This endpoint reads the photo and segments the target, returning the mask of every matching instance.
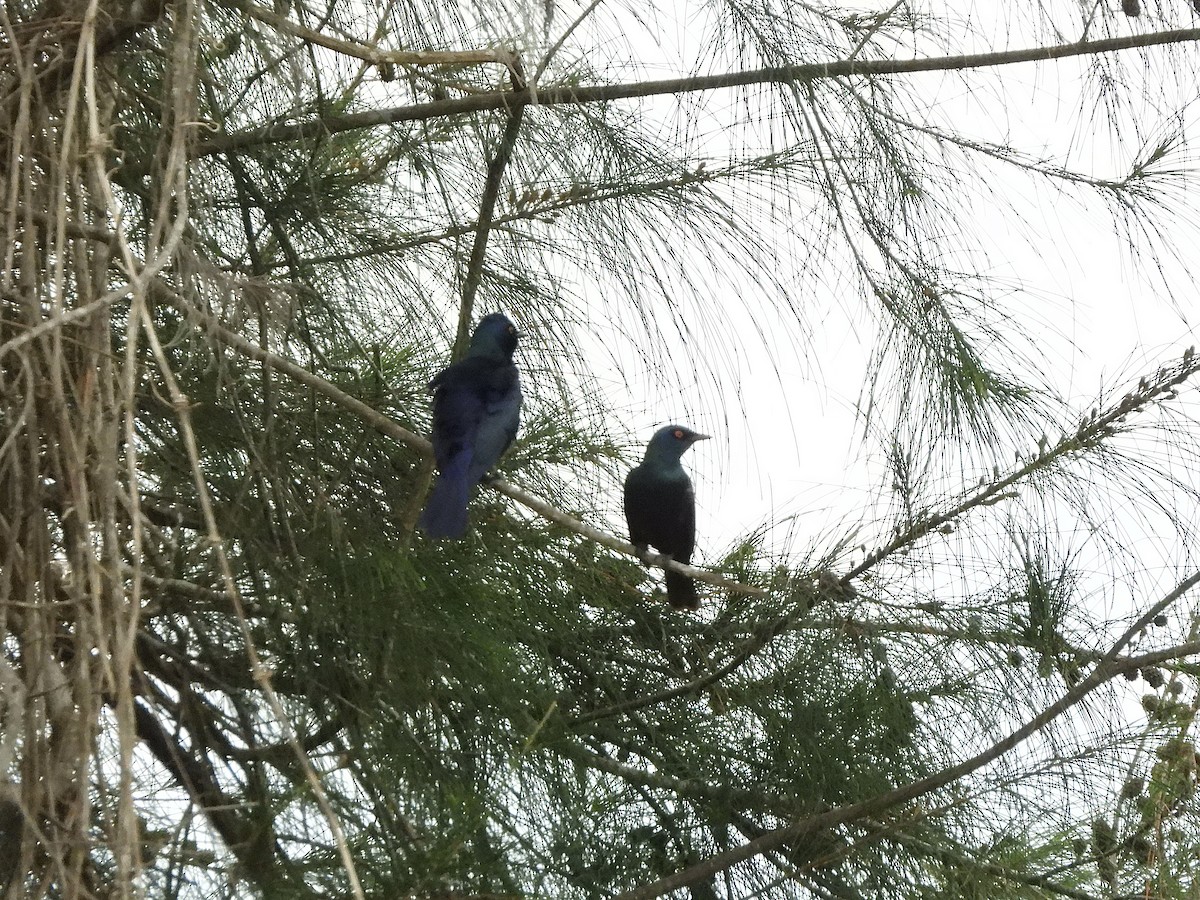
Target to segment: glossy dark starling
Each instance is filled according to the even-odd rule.
[[[624,485],[624,505],[631,543],[644,555],[649,545],[680,563],[690,563],[695,541],[695,500],[691,482],[681,463],[682,454],[697,441],[709,438],[679,425],[669,425],[656,432],[649,442],[643,461],[629,472]],[[699,606],[694,580],[668,570],[665,577],[668,600],[673,607],[695,609]]]
[[[512,359],[520,335],[511,321],[499,312],[485,316],[476,326],[466,357],[442,370],[428,385],[433,393],[433,419],[432,442],[439,475],[418,524],[433,538],[458,538],[466,531],[468,495],[511,444],[517,431],[522,400],[518,371]]]

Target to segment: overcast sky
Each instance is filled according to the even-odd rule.
[[[813,247],[802,211],[763,222],[797,261],[807,251],[794,291],[803,317],[772,311],[773,298],[756,296],[754,287],[713,276],[710,304],[684,317],[693,339],[684,341],[664,328],[659,337],[675,364],[675,377],[666,384],[632,351],[624,357],[620,372],[600,377],[610,390],[609,404],[628,425],[633,440],[643,441],[666,420],[682,420],[716,438],[696,446],[686,459],[697,485],[701,555],[715,556],[762,523],[797,518],[777,531],[796,552],[824,542],[848,522],[883,518],[887,503],[877,433],[864,442],[858,410],[877,327],[860,289],[841,276],[847,269],[846,245],[836,237]],[[1196,341],[1185,309],[1195,291],[1189,273],[1154,241],[1132,237],[1110,207],[1087,187],[1061,191],[1015,168],[984,160],[960,184],[967,228],[942,242],[959,269],[983,272],[991,282],[987,294],[1032,365],[1040,366],[1047,388],[1087,412],[1102,391],[1117,396]],[[1192,169],[1198,122],[1189,108],[1182,120],[1167,114],[1183,105],[1162,72],[1142,64],[1137,50],[1123,54],[1122,102],[1128,102],[1115,136],[1096,100],[1096,82],[1086,80],[1087,59],[991,68],[963,77],[953,72],[900,77],[917,86],[917,101],[908,105],[915,121],[976,139],[1009,143],[1028,156],[1101,177],[1119,177],[1165,135],[1177,131],[1184,139],[1160,165]],[[711,150],[710,166],[719,166],[722,134],[744,152],[755,92],[717,91],[701,100],[702,112],[664,100],[644,105],[649,114],[692,119],[697,151]],[[690,70],[686,56],[707,46],[694,22],[675,32],[682,40],[642,53],[646,78]],[[975,13],[970,50],[1016,48],[1049,41],[1014,21],[986,23]],[[1170,238],[1181,248],[1200,246],[1196,218],[1172,220]],[[1181,181],[1169,201],[1181,210],[1197,196],[1194,188]],[[743,186],[734,181],[722,193],[737,210]],[[708,260],[680,253],[678,267],[703,268]],[[986,359],[1003,371],[1013,363],[994,351]],[[725,310],[720,333],[707,317],[717,307]],[[994,462],[1011,464],[1013,448],[1003,447]],[[687,360],[716,377],[689,376]],[[1132,33],[1147,22],[1118,19]],[[621,338],[616,334],[603,337],[608,353]],[[887,408],[874,426],[887,424]]]

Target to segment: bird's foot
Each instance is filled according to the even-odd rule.
[[[675,559],[669,554],[665,554],[651,551],[648,545],[639,545],[635,544],[634,546],[637,551],[639,559],[643,565],[664,568]]]

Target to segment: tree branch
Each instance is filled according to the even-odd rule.
[[[632,180],[625,184],[575,185],[558,193],[556,197],[543,202],[538,199],[540,192],[532,189],[525,196],[533,195],[531,199],[509,199],[517,211],[494,217],[492,227],[514,223],[547,219],[564,210],[631,196],[641,196],[732,179],[757,170],[761,165],[781,154],[772,154],[719,168],[706,169],[702,172],[684,170],[676,177],[643,182]],[[348,251],[305,257],[305,263],[317,265],[335,263],[356,262],[377,255],[402,253],[414,248],[450,240],[471,234],[479,228],[479,222],[452,225],[437,231],[416,232],[406,239]],[[267,264],[267,269],[278,269],[287,265],[284,261]],[[249,271],[243,266],[230,266],[225,271]]]
[[[632,784],[670,793],[682,798],[709,803],[717,802],[729,805],[748,805],[765,812],[782,815],[778,810],[794,806],[789,801],[770,797],[765,793],[713,784],[697,779],[682,779],[658,772],[635,767],[579,746],[568,741],[554,744],[555,752],[577,764],[598,770]]]
[[[156,279],[151,286],[154,295],[178,310],[222,343],[252,358],[266,363],[299,382],[308,386],[359,417],[380,432],[416,450],[424,456],[432,456],[432,446],[427,439],[404,428],[393,420],[324,379],[293,362],[263,349],[240,335],[220,325],[216,319],[187,302],[164,282]],[[495,478],[485,482],[487,486],[532,510],[544,518],[619,553],[647,562],[632,544],[577,520],[524,490],[501,479]],[[725,578],[708,570],[680,563],[661,556],[651,556],[649,564],[678,573],[720,588],[753,595],[764,595],[768,592],[761,588]]]
[[[577,727],[592,721],[634,711],[649,706],[655,705],[677,697],[698,693],[739,668],[781,631],[776,620],[765,627],[757,634],[748,639],[743,646],[732,658],[715,670],[700,677],[654,694],[622,700],[605,707],[585,712],[567,720],[568,727]],[[791,623],[790,617],[783,621]]]
[[[905,60],[884,59],[874,60],[846,59],[829,62],[770,67],[730,73],[609,85],[544,88],[513,91],[498,91],[446,100],[339,115],[332,115],[304,122],[279,124],[223,135],[199,142],[194,151],[199,157],[263,144],[308,139],[351,130],[512,107],[535,102],[540,106],[593,103],[670,94],[680,94],[751,85],[780,84],[855,76],[865,77],[990,67],[1115,52],[1121,50],[1200,41],[1200,27],[1022,49]]]
[[[886,545],[870,553],[840,579],[844,585],[869,570],[886,557],[926,535],[941,528],[972,509],[997,503],[1009,496],[1011,488],[1024,481],[1032,474],[1118,433],[1123,427],[1126,418],[1145,409],[1155,402],[1174,397],[1177,387],[1200,372],[1200,356],[1189,348],[1176,366],[1160,368],[1152,378],[1142,378],[1136,388],[1123,396],[1119,402],[1107,409],[1085,416],[1073,434],[1066,434],[1052,447],[1043,436],[1036,455],[1027,462],[985,486],[943,511],[920,518]]]
[[[510,110],[505,129],[494,156],[489,164],[475,229],[475,237],[463,286],[463,294],[453,355],[454,360],[462,357],[467,347],[470,335],[470,327],[475,299],[481,282],[487,243],[491,230],[495,207],[504,170],[510,161],[525,109],[525,103],[514,105]]]
[[[240,815],[239,806],[221,789],[209,762],[202,753],[191,754],[170,737],[147,706],[140,702],[134,702],[136,733],[154,757],[158,760],[203,812],[228,849],[260,886],[272,882],[276,871],[273,841],[262,841],[251,824]]]
[[[377,65],[390,63],[396,65],[414,66],[461,65],[496,63],[512,69],[514,54],[504,49],[445,51],[382,50],[364,43],[342,39],[305,27],[272,10],[246,0],[221,0],[220,5],[235,9],[266,25],[304,41],[344,55]]]

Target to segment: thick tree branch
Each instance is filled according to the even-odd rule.
[[[184,749],[167,734],[151,711],[141,702],[135,702],[134,707],[137,735],[154,756],[171,774],[203,812],[228,849],[235,855],[258,884],[263,885],[273,880],[276,870],[273,841],[263,842],[254,827],[239,814],[239,805],[222,790],[208,760],[200,752],[195,755]]]
[[[544,88],[493,92],[465,97],[343,115],[332,115],[300,123],[281,123],[212,138],[197,145],[195,153],[202,156],[269,143],[306,139],[352,130],[502,108],[514,108],[524,104],[551,105],[593,103],[670,94],[680,94],[762,84],[778,84],[853,76],[878,76],[991,67],[1080,56],[1200,40],[1200,27],[1006,51],[904,60],[885,59],[875,60],[845,59],[831,62],[772,67],[730,73],[609,85]]]

